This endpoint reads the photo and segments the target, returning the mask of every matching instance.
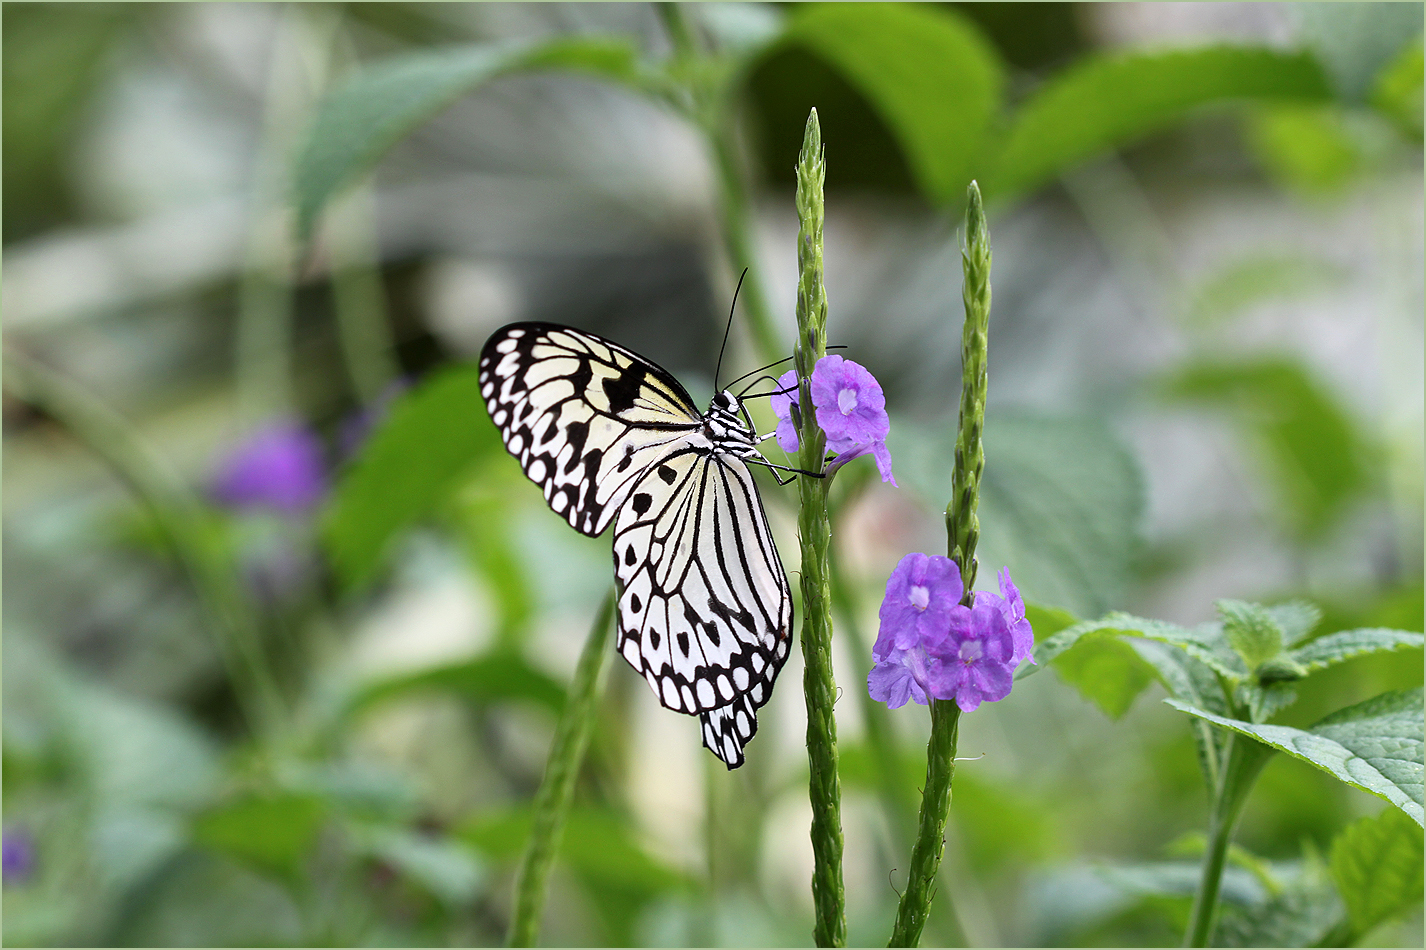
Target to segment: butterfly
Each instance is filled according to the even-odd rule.
[[[508,451],[543,492],[547,504],[578,531],[593,538],[613,525],[613,555],[617,592],[617,651],[643,676],[663,706],[701,719],[703,744],[732,770],[744,764],[744,747],[757,732],[757,710],[766,703],[789,652],[792,623],[792,594],[747,462],[772,466],[759,455],[754,427],[737,396],[727,389],[714,395],[706,414],[698,411],[687,391],[668,371],[627,348],[592,333],[557,324],[524,322],[497,329],[483,347],[478,366],[481,394]]]

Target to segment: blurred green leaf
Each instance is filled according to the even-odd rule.
[[[1324,101],[1330,94],[1318,64],[1309,55],[1254,48],[1223,46],[1157,53],[1129,52],[1089,57],[1055,77],[1030,96],[1016,114],[1002,150],[982,186],[988,199],[1030,191],[1100,152],[1126,144],[1176,122],[1199,107],[1245,100]]]
[[[1421,906],[1423,885],[1423,837],[1421,828],[1400,811],[1388,808],[1375,817],[1363,818],[1349,826],[1333,842],[1330,859],[1332,876],[1347,908],[1358,939],[1383,921],[1404,911]]]
[[[576,805],[570,812],[558,858],[587,879],[623,889],[652,895],[685,887],[689,883],[682,875],[648,855],[628,822],[606,812]],[[523,851],[531,825],[531,810],[525,807],[501,812],[477,814],[457,828],[456,834],[482,852],[497,860],[517,861]]]
[[[923,193],[934,203],[960,202],[985,148],[991,122],[999,108],[1003,81],[998,54],[973,25],[952,10],[919,5],[830,3],[807,7],[789,22],[785,35],[791,41],[804,45],[842,73],[869,101],[896,136]]]
[[[1248,124],[1247,140],[1253,153],[1269,174],[1285,188],[1305,196],[1325,195],[1340,191],[1363,167],[1364,157],[1340,108],[1334,105],[1306,105],[1288,104],[1264,107],[1253,114]]]
[[[1423,44],[1419,37],[1416,42],[1408,45],[1393,63],[1389,64],[1381,74],[1371,97],[1372,105],[1390,118],[1406,136],[1420,146],[1423,132],[1423,70],[1426,66],[1423,62]]]
[[[508,648],[517,645],[536,612],[536,603],[520,554],[511,539],[508,499],[500,492],[471,491],[462,494],[457,501],[460,516],[458,520],[468,558],[485,579],[498,608],[497,642]]]
[[[1056,608],[1046,607],[1026,601],[1025,608],[1026,619],[1030,621],[1035,640],[1040,642],[1079,622],[1077,617],[1067,611]]]
[[[1187,307],[1189,320],[1202,326],[1227,319],[1265,300],[1301,298],[1344,283],[1348,275],[1344,268],[1326,259],[1278,254],[1254,254],[1232,260],[1209,274],[1195,290]]]
[[[1215,602],[1222,621],[1224,632],[1230,644],[1249,670],[1255,671],[1263,663],[1279,654],[1283,647],[1283,633],[1274,620],[1261,605],[1228,599]]]
[[[1134,650],[1132,646],[1111,633],[1095,632],[1079,639],[1074,649],[1061,654],[1053,661],[1058,674],[1111,718],[1118,719],[1126,712],[1136,697],[1154,678],[1153,670]]]
[[[1321,669],[1353,657],[1369,653],[1423,648],[1423,633],[1377,628],[1337,632],[1321,637],[1290,653],[1294,660],[1309,670]]]
[[[1171,698],[1165,701],[1174,708],[1245,735],[1323,769],[1349,785],[1380,796],[1423,824],[1423,733],[1425,729],[1421,688],[1387,693],[1337,712],[1305,731],[1285,726],[1249,723],[1212,714]]]
[[[530,701],[547,708],[558,716],[565,702],[565,690],[558,682],[531,666],[517,652],[501,650],[464,661],[381,680],[366,686],[348,705],[348,715],[353,715],[379,702],[393,697],[428,691],[442,691],[452,693],[473,702],[486,703],[516,700]]]
[[[1171,400],[1220,406],[1260,452],[1289,527],[1303,541],[1317,540],[1335,524],[1350,502],[1371,487],[1370,445],[1338,400],[1296,361],[1285,358],[1265,358],[1237,363],[1202,362],[1191,364],[1169,375],[1162,383],[1162,393]]]
[[[1402,4],[1386,2],[1348,4],[1320,3],[1294,3],[1293,8],[1297,18],[1299,38],[1313,51],[1338,95],[1349,102],[1361,102],[1369,92],[1383,68],[1389,65],[1406,45],[1421,34],[1423,21],[1422,7],[1418,4]]]
[[[340,582],[349,589],[367,584],[376,574],[387,546],[394,536],[450,497],[477,460],[501,450],[500,436],[484,411],[476,367],[460,366],[442,371],[396,399],[353,465],[342,474],[322,519],[320,536]]]
[[[1002,566],[1008,565],[1024,597],[1042,606],[1054,605],[1080,616],[1097,616],[1124,593],[1138,548],[1143,502],[1142,478],[1132,457],[1106,426],[1094,420],[1034,418],[992,414],[984,434],[986,464],[981,486],[979,564],[986,580]],[[932,510],[942,510],[951,492],[950,475],[954,454],[955,420],[933,426],[894,419],[888,443],[897,462],[898,479],[922,498]]]
[[[1302,947],[1323,945],[1318,943],[1342,917],[1342,905],[1325,874],[1305,869],[1281,892],[1254,906],[1226,906],[1215,934],[1215,941],[1225,947]]]
[[[315,796],[283,793],[269,794],[253,793],[240,796],[198,816],[193,823],[193,836],[198,843],[250,863],[294,881],[300,874],[302,861],[312,848],[327,814],[325,803]]]
[[[364,851],[385,861],[447,905],[454,908],[466,906],[476,897],[486,878],[486,871],[481,862],[465,843],[416,833],[402,828],[379,828],[362,834]]]
[[[525,41],[457,47],[411,54],[369,66],[327,98],[320,107],[297,158],[294,176],[297,233],[305,241],[322,207],[338,190],[371,168],[387,150],[416,127],[486,81],[516,72],[549,69],[573,70],[624,81],[635,78],[635,62],[632,49],[622,41],[610,39],[563,39],[534,42]]]
[[[980,770],[963,767],[955,775],[953,816],[971,867],[981,873],[992,872],[1014,862],[1040,862],[1053,855],[1061,846],[1055,823],[1056,813],[1049,803],[1033,797],[1016,784],[986,775]],[[911,788],[915,788],[924,782],[924,760],[917,778]]]

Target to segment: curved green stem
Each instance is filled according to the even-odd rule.
[[[608,648],[615,605],[615,593],[611,590],[602,603],[580,656],[564,709],[553,740],[543,779],[534,800],[532,828],[516,881],[515,907],[507,940],[508,947],[529,947],[535,944],[549,876],[571,806],[575,784],[595,720],[595,711],[610,653]]]
[[[5,384],[23,400],[43,410],[111,468],[149,510],[191,580],[210,624],[218,653],[250,729],[259,734],[272,734],[284,720],[283,704],[263,649],[256,616],[240,585],[230,552],[203,530],[206,515],[199,500],[135,433],[132,426],[95,396],[18,350],[7,349],[4,358]]]

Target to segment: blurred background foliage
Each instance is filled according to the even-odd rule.
[[[649,85],[671,46],[658,12],[644,4],[33,4],[4,6],[4,940],[12,945],[472,945],[501,941],[531,801],[584,631],[610,579],[606,543],[570,533],[500,450],[467,363],[491,330],[514,319],[554,319],[609,335],[669,367],[705,400],[735,270],[719,238],[719,172],[704,140]],[[886,384],[899,491],[844,474],[836,491],[842,685],[859,694],[883,579],[906,550],[940,551],[959,369],[958,196],[977,177],[989,199],[996,268],[980,583],[1012,564],[1041,633],[1112,608],[1190,625],[1211,618],[1215,598],[1315,600],[1327,615],[1320,629],[1422,628],[1422,42],[1417,4],[956,3],[916,5],[699,4],[687,11],[701,41],[717,50],[737,168],[751,195],[751,234],[779,340],[790,341],[795,274],[792,168],[808,108],[818,107],[828,154],[827,264],[831,336]],[[1113,721],[1095,703],[1092,674],[1038,675],[964,721],[957,781],[942,892],[926,941],[998,945],[1176,945],[1188,910],[1206,804],[1189,728],[1155,684]],[[664,713],[630,671],[615,663],[551,888],[545,943],[805,944],[811,920],[800,670],[788,668],[744,769],[724,775],[699,748],[694,721]],[[921,772],[926,715],[903,709],[879,735],[857,700],[841,704],[851,944],[885,940]],[[1344,828],[1383,804],[1281,755],[1267,766],[1237,838],[1248,854],[1224,881],[1229,899],[1262,899],[1251,861],[1308,874]],[[395,60],[429,77],[420,103],[325,210],[297,160],[325,96]],[[1385,690],[1421,685],[1419,652],[1353,659],[1312,678],[1286,722],[1301,725]],[[471,55],[560,40],[573,51],[480,82]],[[763,487],[784,557],[796,549],[791,494]],[[1375,945],[1420,946],[1420,913],[1372,933]],[[739,372],[761,361],[741,320],[730,361]],[[313,214],[314,245],[293,243],[299,213]]]

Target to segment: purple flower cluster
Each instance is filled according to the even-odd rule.
[[[1031,653],[1034,643],[1023,601],[1006,568],[999,574],[1000,595],[978,591],[970,608],[960,603],[965,591],[957,564],[946,557],[913,553],[904,556],[888,579],[885,598],[880,609],[880,631],[872,652],[876,664],[867,677],[871,697],[897,709],[911,699],[924,706],[932,698],[955,701],[964,712],[974,710],[981,703],[1001,700],[1011,691],[1014,671],[1023,659],[1035,663]]]
[[[3,879],[5,884],[22,884],[31,878],[35,869],[35,844],[31,835],[23,829],[16,827],[4,829],[3,836],[3,863]]]
[[[890,430],[884,394],[876,379],[861,365],[837,355],[828,355],[817,361],[810,379],[810,390],[818,424],[826,435],[828,451],[837,455],[826,469],[829,475],[846,462],[869,453],[873,455],[883,481],[895,485],[889,452],[884,442]],[[771,395],[770,404],[779,421],[776,431],[777,443],[787,452],[796,452],[800,444],[791,408],[799,402],[797,370],[789,370],[778,379],[779,388],[788,392]]]

